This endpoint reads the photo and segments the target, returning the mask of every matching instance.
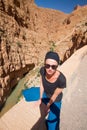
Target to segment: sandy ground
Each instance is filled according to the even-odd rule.
[[[87,130],[87,45],[85,48],[81,49],[81,53],[80,51],[74,54],[60,69],[66,75],[67,79],[67,87],[64,91],[64,95],[63,100],[61,112],[60,125],[60,130]],[[40,113],[39,108],[38,108],[32,103],[25,102],[24,98],[22,101],[21,101],[16,105],[9,111],[1,117],[0,122],[0,130],[36,130],[31,128],[38,122],[40,117]],[[36,129],[39,130],[46,130],[42,123],[40,129]],[[39,123],[40,125],[40,122]]]

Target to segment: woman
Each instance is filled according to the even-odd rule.
[[[42,101],[45,105],[45,109],[44,110],[46,115],[48,114],[46,121],[47,130],[59,130],[59,122],[60,112],[62,96],[63,96],[62,92],[63,90],[66,86],[66,79],[64,75],[59,71],[57,70],[59,63],[59,57],[57,53],[55,52],[49,51],[51,52],[47,52],[46,57],[45,55],[44,67],[43,66],[40,70],[41,77],[40,94],[40,98],[39,103],[40,105]]]

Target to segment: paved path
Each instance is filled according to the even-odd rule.
[[[42,125],[39,119],[40,118],[40,114],[39,107],[35,106],[35,103],[33,102],[26,102],[24,99],[21,101],[16,105],[9,111],[5,114],[4,115],[0,120],[0,130],[46,130],[44,123],[42,121]],[[37,124],[34,128],[34,126],[37,122]],[[39,129],[38,126],[40,125],[41,125]]]
[[[73,75],[71,78],[71,82],[68,85],[69,88],[66,91],[66,92],[63,103],[61,115],[61,130],[87,130],[87,55],[82,59],[81,63],[77,69],[77,70]]]

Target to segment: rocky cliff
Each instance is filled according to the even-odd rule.
[[[86,14],[87,10],[87,6],[76,8],[75,9],[71,14],[65,14],[62,12],[50,9],[46,9],[37,7],[37,5],[35,5],[34,0],[0,0],[0,108],[6,100],[8,96],[11,92],[20,79],[27,73],[37,65],[38,65],[42,62],[44,55],[47,51],[51,49],[56,51],[59,53],[61,61],[63,62],[69,57],[78,49],[87,44],[87,16]]]

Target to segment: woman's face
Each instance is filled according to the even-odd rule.
[[[46,73],[49,75],[51,75],[55,73],[58,66],[58,64],[56,60],[52,59],[46,59],[45,64]]]

